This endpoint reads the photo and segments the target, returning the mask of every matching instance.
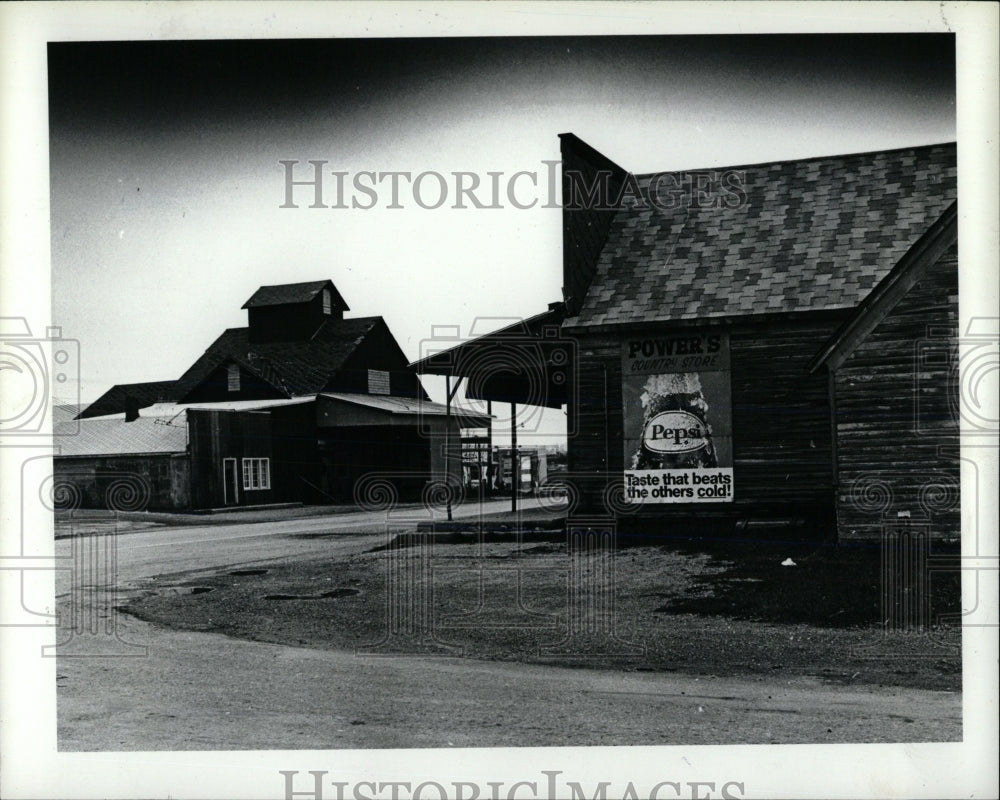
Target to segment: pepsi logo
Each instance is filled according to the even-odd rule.
[[[643,432],[643,443],[648,450],[658,453],[680,453],[693,452],[706,446],[708,442],[708,432],[704,423],[700,418],[688,412],[677,410],[660,412],[646,423]]]

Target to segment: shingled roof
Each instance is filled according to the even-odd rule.
[[[324,288],[330,288],[333,305],[344,310],[350,310],[330,279],[310,282],[263,286],[259,287],[249,299],[243,304],[243,308],[304,303],[310,301]]]
[[[185,395],[202,382],[217,368],[231,361],[238,363],[289,397],[319,393],[371,330],[377,326],[385,324],[380,316],[326,321],[309,340],[300,341],[249,342],[249,327],[226,329],[205,352],[178,380],[179,390],[177,400],[182,401]]]
[[[733,207],[696,208],[689,202],[671,203],[667,193],[683,186],[684,172],[655,182],[650,175],[635,177],[644,197],[627,197],[614,218],[593,279],[577,317],[566,320],[565,327],[686,320],[855,307],[956,199],[956,145],[950,143],[880,152],[814,158],[729,168],[743,172],[746,199]],[[648,200],[651,183],[658,187],[659,204]],[[719,177],[725,169],[709,170]]]
[[[157,381],[151,382],[115,385],[77,415],[78,419],[102,416],[110,414],[120,413],[127,407],[129,399],[133,400],[137,409],[144,408],[159,402],[169,402],[175,400],[178,389],[177,381]]]

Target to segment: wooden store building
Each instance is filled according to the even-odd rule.
[[[956,351],[958,332],[956,147],[953,143],[704,170],[633,175],[573,135],[563,133],[563,304],[549,309],[560,323],[560,337],[575,355],[571,391],[563,392],[568,414],[568,470],[578,498],[570,514],[615,516],[620,527],[686,533],[786,530],[787,534],[828,541],[878,538],[884,525],[903,519],[939,540],[959,537],[959,479]],[[483,337],[468,346],[503,348],[503,340]]]

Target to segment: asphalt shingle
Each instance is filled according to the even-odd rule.
[[[249,299],[244,303],[243,308],[305,303],[311,300],[324,288],[330,288],[334,305],[345,310],[349,310],[339,293],[329,280],[316,281],[299,283],[263,286],[259,287]]]
[[[235,361],[290,397],[319,393],[370,331],[383,321],[381,317],[362,317],[342,320],[328,320],[308,341],[249,342],[249,328],[228,328],[179,379],[178,400],[203,381],[218,367],[229,361]]]
[[[664,321],[803,310],[835,309],[856,306],[956,199],[956,145],[950,143],[882,152],[845,155],[712,170],[717,176],[734,169],[742,173],[745,201],[734,206],[694,208],[687,202],[666,209],[670,199],[661,192],[662,203],[629,201],[617,213],[597,264],[596,274],[578,315],[565,321],[567,326]],[[684,173],[674,173],[674,182],[660,180],[662,189],[683,185]],[[652,176],[636,176],[648,199]]]

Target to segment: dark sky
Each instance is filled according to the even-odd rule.
[[[327,160],[329,169],[501,173],[531,170],[545,182],[544,160],[559,159],[558,134],[571,131],[632,172],[724,166],[926,144],[955,139],[955,38],[951,34],[266,40],[51,43],[49,49],[51,211],[54,317],[84,347],[83,399],[93,399],[114,383],[176,378],[224,328],[246,324],[240,307],[258,285],[332,278],[356,315],[383,315],[409,358],[418,358],[432,325],[460,325],[465,332],[478,316],[530,316],[561,296],[561,224],[557,210],[353,210],[283,209],[283,160]],[[168,341],[154,359],[149,357],[149,341]]]
[[[606,102],[608,95],[632,99],[650,112],[684,86],[717,98],[721,115],[737,87],[745,102],[785,109],[802,102],[803,110],[821,99],[831,104],[827,113],[851,113],[850,103],[878,103],[887,115],[912,116],[923,106],[930,116],[954,106],[955,36],[948,34],[563,37],[507,38],[183,41],[84,43],[54,43],[49,46],[51,128],[56,137],[84,128],[117,129],[126,126],[142,137],[182,133],[188,126],[208,125],[210,131],[235,126],[267,125],[289,119],[348,118],[397,105],[407,110],[415,97],[446,116],[455,113],[452,103],[474,114],[473,100],[538,104]]]

